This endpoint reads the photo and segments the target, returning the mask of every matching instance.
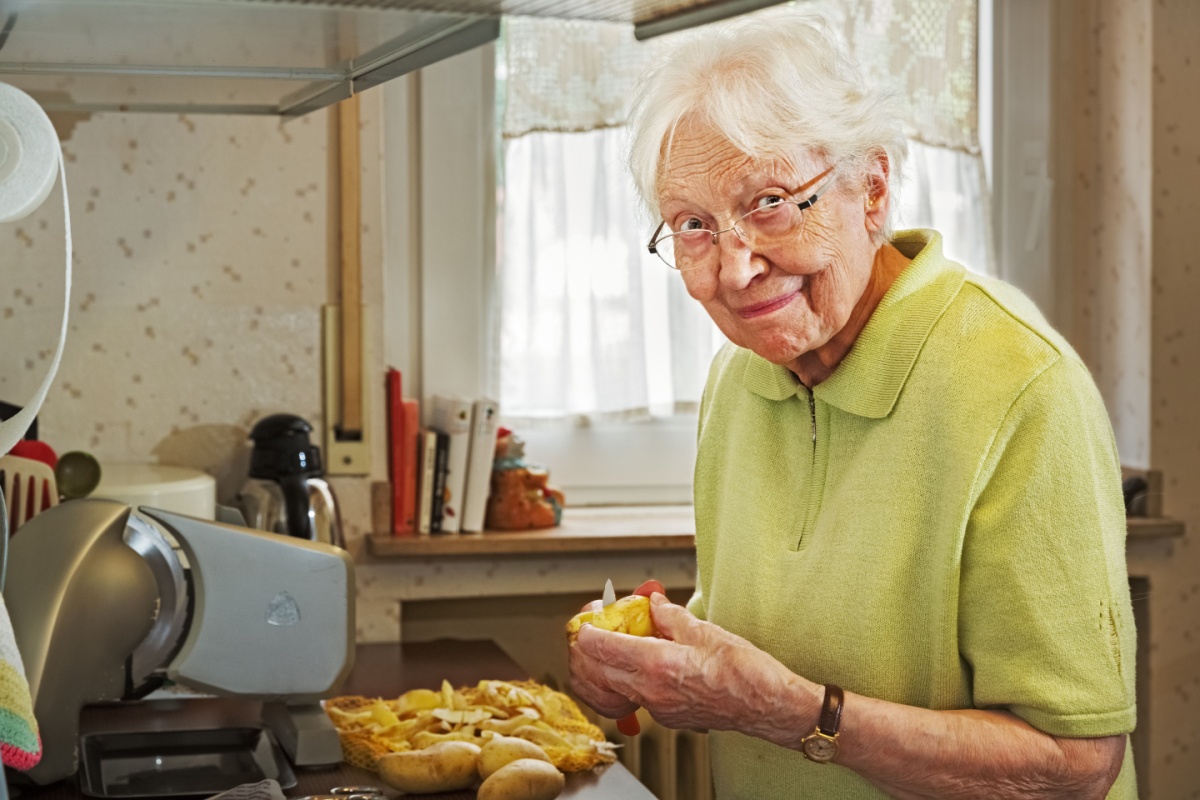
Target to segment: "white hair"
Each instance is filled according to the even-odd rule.
[[[629,120],[629,166],[643,202],[657,214],[656,186],[662,169],[669,164],[672,138],[679,124],[688,118],[711,126],[734,146],[752,158],[793,157],[800,145],[839,164],[843,185],[859,187],[882,150],[889,163],[889,190],[895,193],[908,149],[898,104],[892,93],[866,84],[858,68],[821,17],[809,13],[790,11],[742,17],[730,22],[703,27],[679,38],[640,80]],[[894,195],[889,210],[889,220],[897,204]]]

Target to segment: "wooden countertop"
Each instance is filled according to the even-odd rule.
[[[564,509],[562,525],[554,528],[522,531],[487,531],[477,534],[442,535],[397,537],[384,533],[369,535],[368,540],[372,556],[387,558],[537,555],[574,555],[604,553],[693,550],[695,546],[695,527],[692,506],[668,506],[572,508]],[[1183,522],[1163,517],[1129,517],[1126,521],[1129,541],[1181,536],[1184,532]]]
[[[413,688],[439,688],[444,678],[456,687],[476,683],[482,679],[516,680],[530,677],[500,648],[490,641],[444,640],[426,643],[358,645],[355,667],[339,693],[393,697]],[[81,718],[81,733],[132,730],[170,730],[249,725],[260,726],[260,703],[220,699],[190,699],[151,709],[149,704],[133,703],[86,708]],[[568,774],[562,800],[654,800],[654,796],[622,765],[617,763],[590,772]],[[295,769],[298,784],[284,793],[289,797],[325,793],[335,786],[358,785],[384,786],[376,774],[346,765],[323,769]],[[19,787],[22,800],[76,800],[85,797],[72,780],[43,787]],[[423,795],[430,800],[475,800],[474,790]],[[396,797],[400,793],[388,789],[388,797]]]

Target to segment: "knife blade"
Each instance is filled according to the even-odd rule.
[[[620,732],[628,736],[637,736],[640,732],[640,724],[637,718],[636,712],[635,712],[617,720],[617,727]],[[616,600],[615,591],[611,579],[607,579],[604,588],[602,595],[602,607],[607,607],[613,604]]]

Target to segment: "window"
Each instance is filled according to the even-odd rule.
[[[419,76],[388,90],[389,217],[420,218],[395,234],[389,229],[388,276],[390,361],[415,376],[425,398],[437,392],[500,396],[503,412],[526,441],[529,460],[547,465],[572,504],[635,502],[689,502],[695,435],[695,404],[720,335],[675,276],[643,252],[651,221],[639,217],[620,155],[620,121],[573,130],[571,125],[500,139],[492,106],[507,97],[506,40],[423,69]],[[983,162],[965,148],[934,147],[915,141],[899,221],[902,226],[931,226],[946,233],[949,252],[979,271],[993,272]],[[945,6],[976,7],[964,0],[945,0]]]

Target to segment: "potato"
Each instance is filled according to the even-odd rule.
[[[384,755],[379,760],[377,766],[381,778],[390,786],[404,792],[417,794],[460,790],[472,787],[478,778],[476,764],[481,748],[474,744],[462,741],[444,741],[422,749]]]
[[[601,629],[625,633],[636,636],[653,636],[657,634],[650,612],[650,598],[638,595],[631,595],[620,599],[609,606],[596,611],[585,611],[576,615],[568,622],[566,627],[569,643],[574,644],[582,624],[589,623]]]
[[[477,792],[477,800],[552,800],[561,793],[565,785],[565,776],[550,763],[533,759],[518,759],[500,768],[484,781]]]
[[[522,738],[496,735],[482,747],[478,760],[478,771],[481,778],[485,779],[505,765],[522,758],[550,762],[550,758],[542,748],[533,742]]]

